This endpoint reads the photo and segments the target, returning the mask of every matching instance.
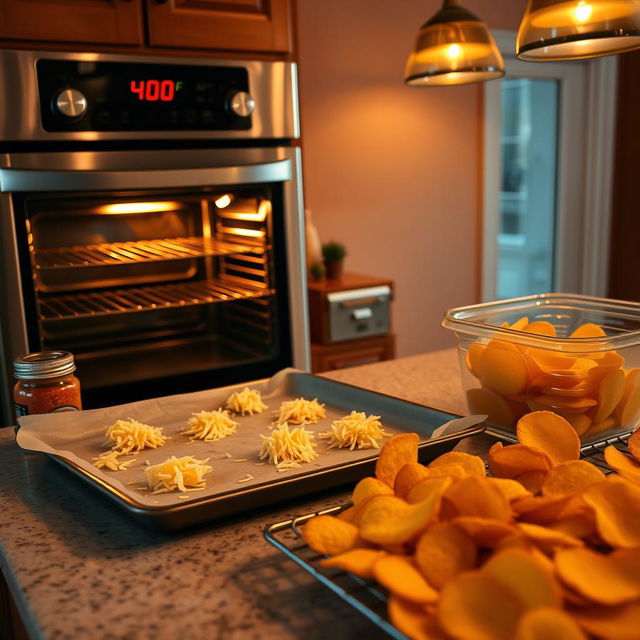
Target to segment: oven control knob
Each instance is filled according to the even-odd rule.
[[[233,114],[239,117],[247,117],[251,115],[255,108],[255,101],[249,93],[242,91],[232,94],[229,100],[229,108]]]
[[[77,119],[83,116],[87,110],[88,105],[86,97],[78,90],[72,88],[68,88],[59,92],[54,99],[54,107],[57,113],[69,119]]]

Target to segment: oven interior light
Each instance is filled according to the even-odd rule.
[[[227,207],[231,204],[232,200],[232,196],[229,194],[225,194],[217,198],[214,202],[217,208],[222,209]]]
[[[176,202],[160,202],[129,202],[104,205],[99,208],[99,212],[105,214],[124,214],[147,213],[151,213],[169,211],[174,211],[182,206]]]
[[[218,213],[221,218],[239,220],[257,222],[264,222],[268,215],[270,210],[271,204],[269,200],[262,200],[259,205],[257,211],[227,211]]]
[[[224,233],[242,236],[249,237],[262,238],[264,235],[264,231],[254,229],[238,228],[224,227]]]

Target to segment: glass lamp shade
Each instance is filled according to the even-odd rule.
[[[421,27],[416,40],[414,48],[408,59],[405,74],[405,84],[417,86],[435,86],[464,84],[489,80],[504,76],[504,64],[500,53],[486,25],[470,12],[459,5],[457,0],[445,0],[443,8]]]
[[[517,37],[516,52],[518,58],[531,61],[580,59],[609,55],[640,48],[640,0],[530,0],[521,23]]]

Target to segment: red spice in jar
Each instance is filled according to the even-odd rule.
[[[14,374],[17,382],[14,388],[14,399],[16,416],[67,411],[77,411],[81,410],[80,382],[74,374],[76,368],[72,354],[64,351],[48,351],[29,354],[16,359],[14,363]]]

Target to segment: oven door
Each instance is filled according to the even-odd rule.
[[[9,393],[12,358],[32,350],[65,349],[76,355],[85,408],[94,407],[266,377],[289,365],[308,370],[309,357],[299,149],[277,148],[17,154],[6,156],[1,172],[2,276],[0,327],[5,351],[4,411],[6,424],[11,424]]]

